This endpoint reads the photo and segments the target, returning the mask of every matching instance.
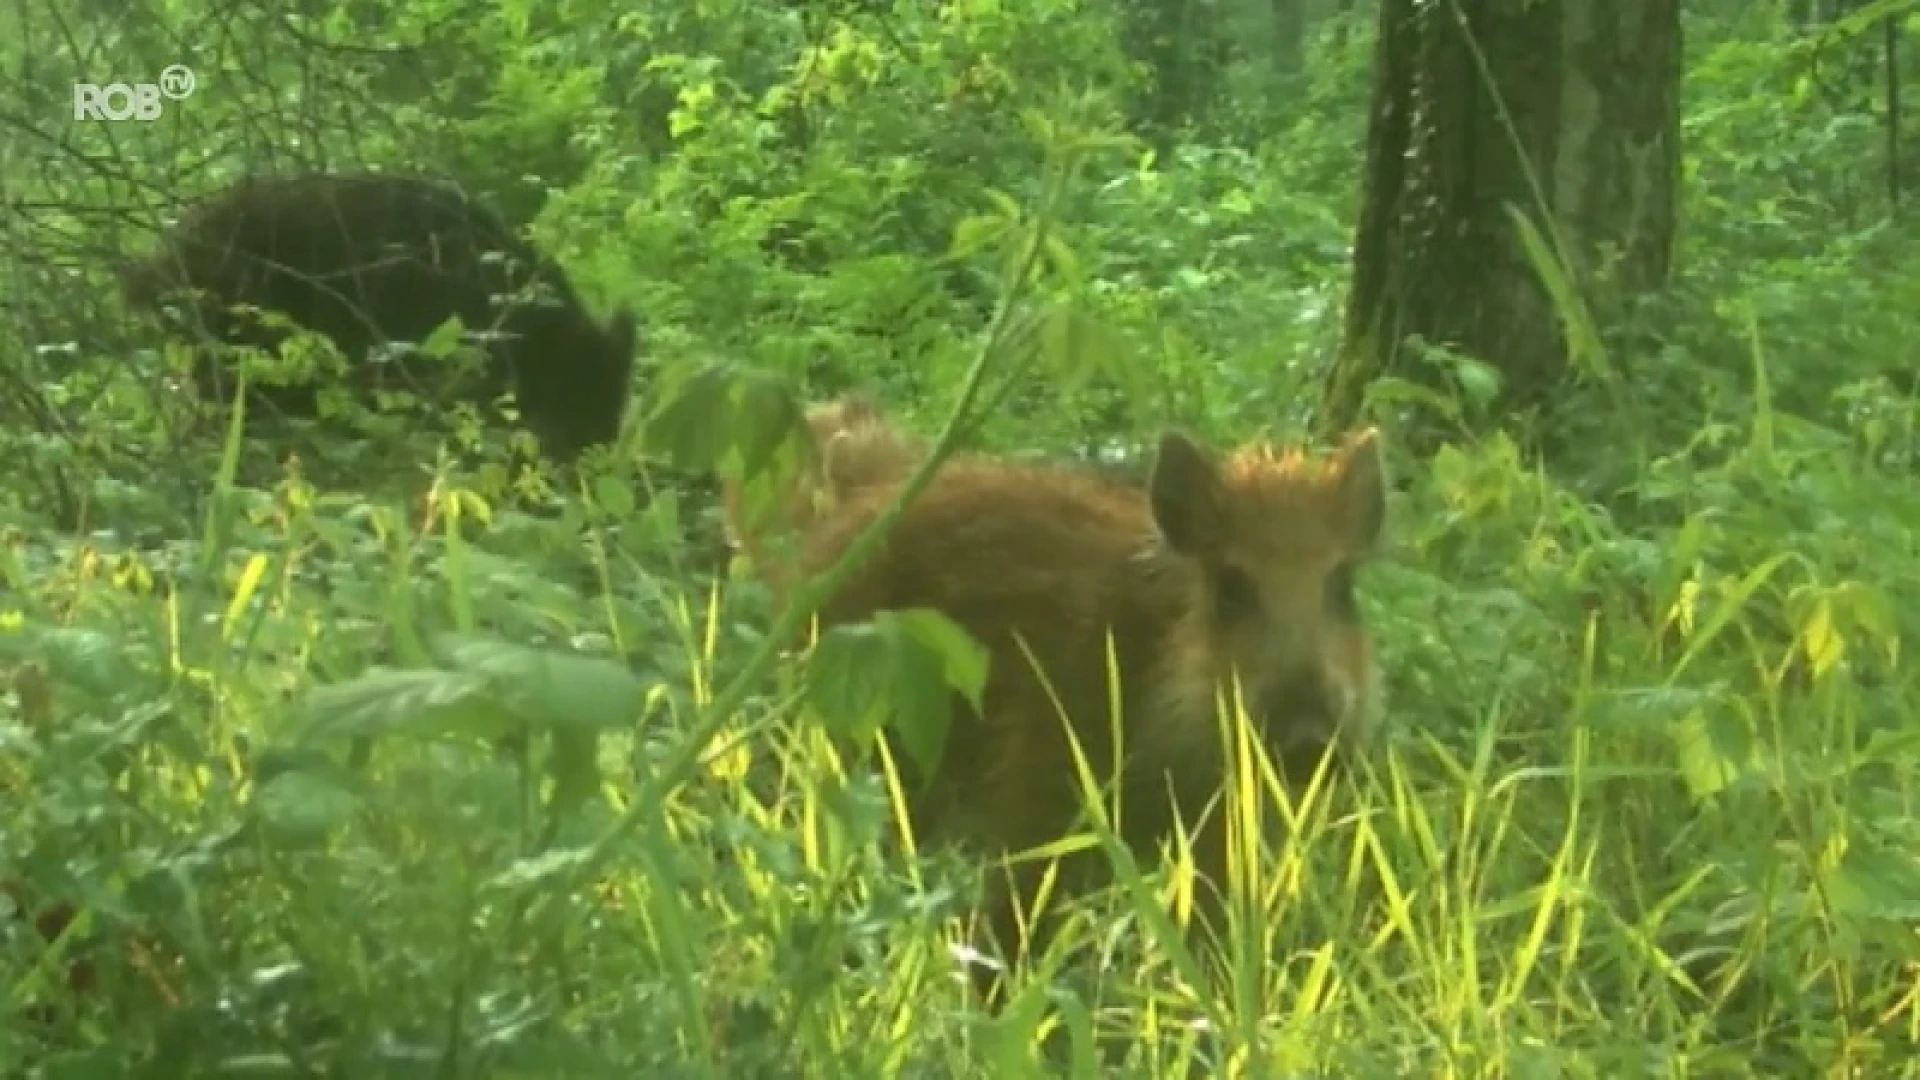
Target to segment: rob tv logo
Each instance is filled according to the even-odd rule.
[[[151,121],[162,116],[164,100],[180,101],[192,94],[196,81],[191,69],[175,63],[162,70],[157,83],[74,83],[74,120],[79,121],[97,120],[120,121],[131,119]]]

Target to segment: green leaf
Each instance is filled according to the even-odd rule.
[[[1692,797],[1697,801],[1716,795],[1738,781],[1751,754],[1745,735],[1722,713],[1709,707],[1692,710],[1673,730],[1673,737],[1678,753],[1682,776]]]
[[[1076,254],[1064,239],[1056,233],[1048,233],[1043,239],[1043,247],[1052,270],[1064,282],[1078,281],[1081,273],[1081,264]]]
[[[34,660],[40,662],[53,682],[68,685],[101,699],[112,700],[132,687],[139,687],[151,681],[131,662],[125,645],[107,633],[79,627],[50,627],[29,624],[23,633],[0,635],[0,655],[12,660]]]
[[[645,453],[665,457],[678,467],[699,473],[712,470],[728,446],[724,420],[731,414],[730,391],[734,380],[739,377],[730,363],[707,363],[694,366],[689,374],[677,370],[662,376],[653,408],[641,426],[640,442]]]
[[[1476,406],[1485,408],[1498,398],[1503,380],[1501,372],[1493,366],[1471,357],[1456,355],[1451,357],[1454,375],[1464,396]]]
[[[622,478],[606,474],[601,474],[594,477],[591,483],[593,502],[610,517],[616,520],[627,518],[635,513],[636,505],[631,484]]]
[[[494,701],[526,723],[543,730],[577,730],[593,732],[630,727],[641,713],[647,685],[618,662],[603,658],[527,647],[474,636],[448,634],[436,637],[430,645],[437,660],[463,677],[480,679]]]
[[[665,456],[677,466],[695,472],[713,471],[729,458],[741,466],[741,475],[749,477],[761,471],[778,450],[799,444],[797,436],[804,426],[805,406],[790,380],[776,373],[721,362],[697,364],[690,372],[665,378],[653,409],[642,426],[641,443],[646,453]]]
[[[870,740],[883,722],[892,680],[892,656],[887,647],[885,629],[874,623],[856,623],[832,628],[822,635],[811,655],[806,674],[806,697],[813,710],[824,719],[831,733],[862,745]]]
[[[548,809],[556,816],[564,816],[576,811],[599,792],[602,778],[599,769],[599,736],[597,732],[567,729],[553,731],[550,751],[546,761],[546,771],[554,786]]]
[[[1920,863],[1906,851],[1881,847],[1862,840],[1849,844],[1841,865],[1826,876],[1826,883],[1836,909],[1850,915],[1908,925],[1920,919]]]
[[[519,859],[484,884],[486,888],[515,892],[539,888],[549,883],[564,886],[573,880],[572,876],[591,859],[591,848],[552,849],[535,856]]]
[[[359,795],[339,777],[330,772],[303,768],[279,773],[260,787],[254,796],[252,808],[265,832],[281,843],[303,846],[320,843],[330,834],[346,826],[361,807]]]
[[[729,441],[740,462],[742,477],[752,477],[764,471],[776,452],[800,445],[797,437],[805,425],[805,407],[787,379],[762,372],[737,380],[732,393],[734,408],[727,420]]]
[[[396,734],[416,738],[437,738],[458,734],[491,743],[517,727],[516,719],[489,695],[487,681],[475,675],[434,670],[374,668],[349,681],[315,688],[305,697],[301,739],[305,742]]]
[[[993,189],[987,189],[981,193],[990,203],[1003,221],[1009,223],[1018,223],[1022,217],[1022,209],[1019,201],[1007,193]]]
[[[956,623],[931,608],[881,612],[871,621],[835,627],[822,636],[808,667],[806,690],[808,702],[836,735],[864,743],[870,741],[883,723],[892,728],[902,748],[927,777],[937,769],[950,731],[953,695],[957,692],[978,711],[988,676],[989,654]]]
[[[955,260],[964,260],[1000,243],[1008,231],[1009,224],[1004,218],[987,215],[974,215],[961,219],[954,228],[949,254]]]
[[[1123,343],[1099,320],[1092,317],[1077,303],[1065,302],[1048,307],[1040,327],[1041,345],[1049,373],[1055,376],[1063,389],[1071,390],[1084,385],[1092,375],[1102,371],[1116,372],[1125,366],[1116,362]]]
[[[891,724],[900,746],[925,777],[933,776],[942,757],[952,722],[953,689],[947,682],[941,653],[919,642],[907,639],[897,654],[895,668],[894,710]]]
[[[436,359],[444,359],[454,354],[461,344],[465,329],[461,319],[456,315],[450,317],[437,326],[418,346],[419,351]]]
[[[964,695],[977,711],[980,707],[989,669],[990,653],[959,624],[937,610],[921,608],[890,613],[910,636],[936,654],[940,661],[944,684]]]

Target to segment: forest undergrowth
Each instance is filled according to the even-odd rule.
[[[597,296],[634,299],[650,355],[625,441],[576,470],[516,481],[494,447],[444,455],[420,438],[318,443],[291,462],[226,430],[177,446],[123,352],[36,370],[79,434],[0,433],[14,469],[0,489],[0,881],[34,914],[0,928],[0,1076],[1272,1076],[1920,1076],[1920,687],[1908,653],[1920,627],[1920,386],[1912,373],[1920,244],[1862,209],[1839,164],[1871,138],[1781,89],[1782,51],[1745,21],[1700,36],[1688,61],[1686,233],[1674,289],[1606,342],[1632,393],[1573,388],[1586,447],[1546,463],[1485,408],[1493,373],[1443,356],[1445,394],[1391,381],[1374,388],[1393,480],[1386,553],[1359,588],[1387,684],[1387,724],[1372,754],[1301,791],[1242,785],[1269,838],[1234,874],[1250,899],[1213,963],[1176,932],[1190,869],[1182,858],[1123,870],[1117,887],[1073,902],[1066,931],[995,1016],[973,1000],[965,926],[979,867],[949,852],[900,850],[897,785],[835,738],[922,706],[972,655],[889,631],[844,636],[809,664],[802,641],[768,643],[770,597],[719,550],[710,497],[684,474],[768,450],[800,400],[862,386],[931,437],[981,369],[1007,390],[968,439],[993,452],[1144,461],[1160,428],[1177,424],[1213,442],[1303,437],[1339,327],[1367,73],[1367,36],[1325,33],[1289,94],[1237,69],[1225,120],[1162,154],[1119,134],[1115,101],[1046,76],[1055,54],[1096,75],[1125,67],[1116,41],[1054,4],[901,24],[905,45],[848,22],[793,72],[747,70],[772,21],[653,27],[649,62],[630,41],[556,38],[534,51],[505,14],[462,30],[491,107],[380,145],[390,161],[454,140],[510,191],[516,159],[559,173],[534,229]],[[666,85],[668,155],[642,152],[621,117]],[[45,509],[41,479],[59,470],[83,513],[66,529]],[[777,143],[785,104],[813,106],[805,152]],[[1421,458],[1394,445],[1395,422],[1452,432]]]

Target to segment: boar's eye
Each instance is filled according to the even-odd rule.
[[[1236,624],[1250,619],[1258,614],[1260,606],[1257,585],[1250,575],[1236,567],[1224,565],[1216,571],[1214,584],[1215,617],[1221,624]]]

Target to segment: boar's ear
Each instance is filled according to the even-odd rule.
[[[870,393],[863,390],[854,390],[845,394],[838,400],[838,409],[842,422],[842,430],[858,425],[878,423],[881,419],[881,410],[878,400]]]
[[[631,307],[623,304],[614,311],[607,325],[607,335],[618,353],[630,366],[637,349],[637,318]]]
[[[1227,544],[1230,525],[1227,504],[1227,494],[1212,455],[1188,436],[1171,430],[1162,435],[1149,481],[1149,496],[1154,521],[1171,549],[1193,558],[1208,559],[1217,557]]]
[[[1386,484],[1377,428],[1369,427],[1348,436],[1334,460],[1334,471],[1337,478],[1336,499],[1343,534],[1355,552],[1371,552],[1379,547],[1384,529],[1386,508]]]
[[[878,406],[871,398],[857,391],[836,398],[808,406],[805,410],[806,427],[817,455],[824,456],[831,444],[857,425],[875,423],[878,416]]]
[[[115,268],[115,278],[123,299],[132,307],[150,307],[155,305],[163,292],[163,256],[149,259],[121,261]]]

